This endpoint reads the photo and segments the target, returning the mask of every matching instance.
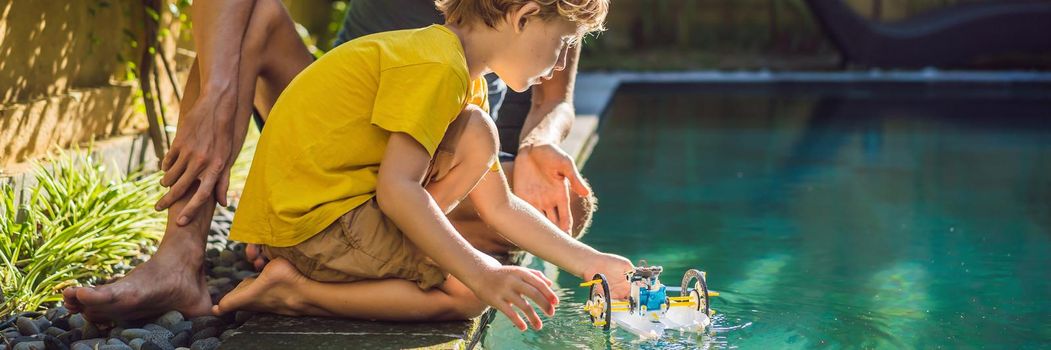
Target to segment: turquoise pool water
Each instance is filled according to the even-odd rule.
[[[671,334],[660,341],[641,341],[620,329],[608,334],[590,326],[580,308],[586,290],[575,287],[579,279],[561,272],[556,279],[564,302],[542,331],[517,332],[501,314],[481,343],[485,349],[648,348],[739,348],[743,349],[828,348],[1047,348],[1051,344],[1051,95],[1048,86],[877,84],[783,85],[633,86],[620,89],[604,118],[600,141],[584,170],[601,201],[592,231],[583,240],[599,249],[665,266],[664,282],[676,286],[686,268],[708,270],[709,286],[723,294],[711,302],[718,313],[713,333],[703,335]],[[544,262],[534,261],[530,266],[551,270]]]

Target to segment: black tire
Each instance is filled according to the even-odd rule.
[[[601,289],[596,291],[596,285],[592,284],[589,291],[589,300],[593,300],[596,293],[601,293],[601,295],[604,299],[605,303],[605,309],[600,317],[604,317],[605,323],[602,330],[609,330],[611,326],[611,309],[612,301],[610,297],[610,291],[608,282],[606,278],[603,274],[597,274],[592,278],[601,280]],[[589,312],[589,317],[594,325],[596,317]]]
[[[691,291],[689,288],[693,279],[696,279],[702,290],[699,291],[693,290],[698,292],[698,299],[703,301],[705,315],[710,315],[710,300],[708,288],[706,282],[705,273],[695,269],[690,269],[685,273],[681,283],[681,291],[680,289],[681,296],[690,296]],[[700,305],[698,305],[698,311],[700,311]]]

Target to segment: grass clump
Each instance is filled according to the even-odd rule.
[[[73,152],[51,157],[46,164],[37,164],[35,172],[36,183],[21,191],[16,191],[10,183],[0,184],[0,293],[0,316],[17,311],[35,311],[61,299],[60,291],[70,285],[98,283],[109,277],[126,272],[133,265],[132,261],[152,252],[164,229],[164,213],[151,209],[161,194],[159,185],[160,173],[147,175],[138,172],[123,176],[108,176],[105,166],[87,152]],[[16,195],[22,197],[20,205],[15,202]]]

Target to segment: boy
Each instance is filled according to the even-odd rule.
[[[261,246],[271,261],[257,279],[244,281],[213,309],[217,313],[248,308],[291,315],[339,316],[382,320],[445,320],[475,317],[489,304],[504,313],[523,331],[527,326],[514,308],[523,313],[537,330],[543,325],[527,298],[550,315],[558,301],[540,271],[505,265],[471,247],[445,217],[462,200],[469,197],[482,219],[514,244],[583,278],[600,272],[614,277],[633,269],[623,257],[601,253],[570,238],[526,203],[511,194],[496,158],[498,143],[492,121],[487,117],[486,85],[482,75],[492,70],[519,92],[564,66],[567,49],[586,32],[599,30],[608,8],[608,0],[441,0],[436,3],[446,16],[447,25],[381,33],[356,39],[329,52],[295,78],[278,98],[260,141],[230,237]],[[613,278],[615,294],[627,294],[627,282]]]

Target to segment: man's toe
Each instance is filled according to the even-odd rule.
[[[81,287],[76,290],[76,299],[80,302],[82,306],[88,306],[112,303],[114,298],[111,292],[107,290],[94,287]]]
[[[63,300],[63,306],[67,308],[70,312],[74,313],[78,313],[82,311],[82,305],[76,297],[77,291],[75,291],[81,287],[69,287],[62,290]]]

